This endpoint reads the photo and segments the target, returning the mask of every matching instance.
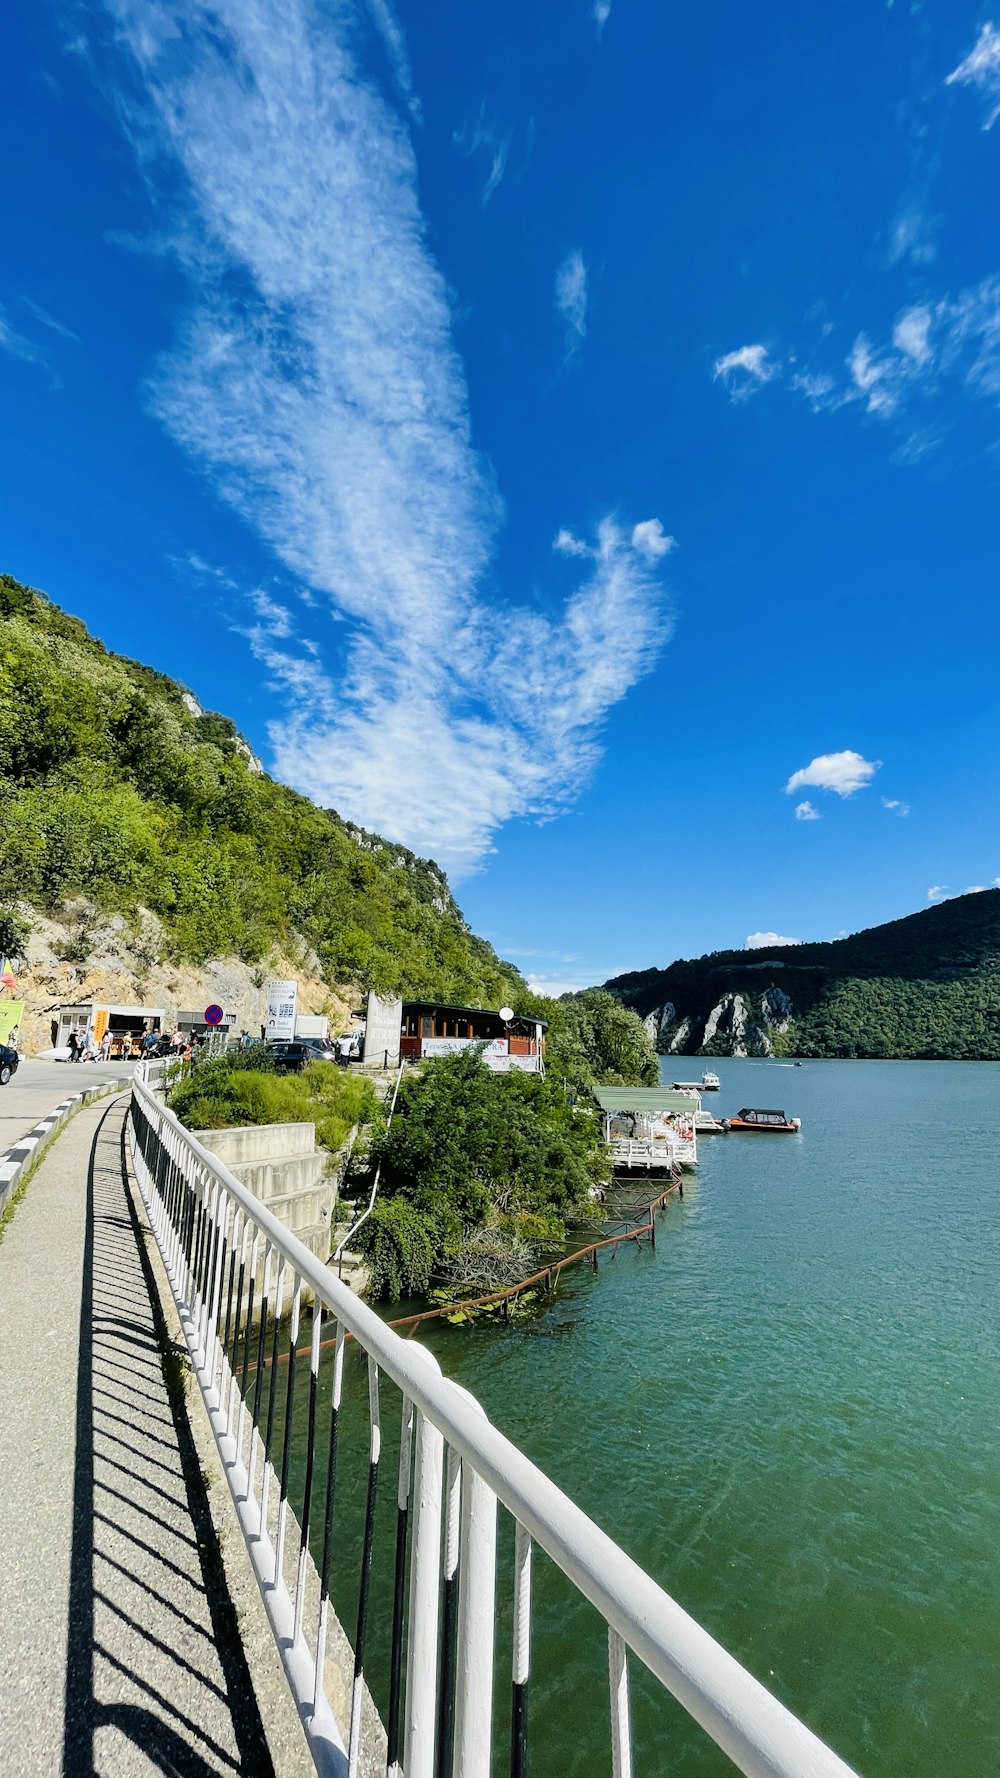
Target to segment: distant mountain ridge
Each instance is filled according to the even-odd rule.
[[[1000,1060],[1000,889],[963,895],[889,923],[831,942],[720,952],[610,979],[604,986],[643,1017],[661,1052],[682,1055],[783,1055],[884,1058]]]

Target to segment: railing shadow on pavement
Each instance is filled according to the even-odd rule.
[[[89,1157],[76,1405],[76,1436],[62,1778],[92,1778],[95,1773],[133,1772],[137,1754],[155,1770],[182,1778],[215,1778],[235,1772],[274,1777],[185,1407],[168,1385],[163,1363],[166,1335],[144,1239],[126,1180],[124,1140],[110,1106],[96,1130]]]

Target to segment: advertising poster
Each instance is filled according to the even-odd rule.
[[[265,1029],[265,1041],[278,1041],[294,1038],[297,994],[297,983],[293,980],[271,979],[266,986],[267,1001]]]

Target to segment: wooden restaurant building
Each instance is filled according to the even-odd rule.
[[[428,1001],[381,999],[373,994],[369,996],[366,1024],[365,1061],[372,1064],[412,1061],[449,1054],[480,1044],[484,1063],[498,1072],[522,1071],[544,1073],[546,1021],[517,1015],[505,1020],[498,1011]]]

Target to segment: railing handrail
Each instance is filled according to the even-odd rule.
[[[319,1299],[472,1468],[627,1645],[749,1778],[856,1778],[849,1767],[747,1671],[491,1422],[459,1386],[440,1376],[320,1261],[152,1094],[137,1069],[132,1089],[158,1118],[169,1125]]]

